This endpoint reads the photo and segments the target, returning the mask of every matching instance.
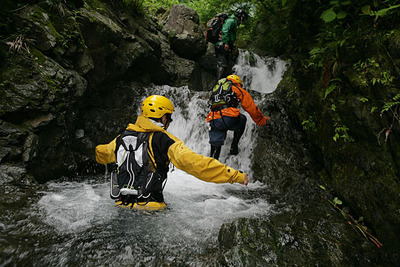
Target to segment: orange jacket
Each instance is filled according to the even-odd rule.
[[[232,90],[236,93],[238,100],[240,100],[241,105],[246,112],[248,112],[252,119],[257,125],[264,126],[267,121],[267,117],[263,115],[259,109],[255,104],[254,101],[249,93],[237,84],[232,84]],[[216,119],[221,118],[221,113],[223,117],[224,116],[233,117],[239,117],[240,113],[239,109],[234,107],[230,107],[224,109],[220,111],[211,111],[207,116],[207,122]]]

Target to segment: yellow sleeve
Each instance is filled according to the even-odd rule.
[[[116,146],[116,138],[108,144],[98,145],[95,150],[96,161],[101,164],[106,164],[116,162],[115,150]]]
[[[225,165],[219,162],[218,160],[211,158],[198,154],[186,147],[182,141],[177,141],[171,145],[168,151],[168,156],[171,162],[178,168],[194,176],[199,179],[207,182],[220,183],[243,183],[245,178],[245,173],[241,172]]]

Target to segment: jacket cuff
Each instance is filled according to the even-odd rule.
[[[237,173],[232,177],[231,182],[232,183],[236,182],[237,183],[244,183],[245,179],[245,173],[241,171],[237,171]]]

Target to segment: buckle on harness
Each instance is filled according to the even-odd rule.
[[[138,190],[134,189],[126,188],[122,188],[121,190],[120,188],[120,193],[123,195],[137,195],[139,194]]]

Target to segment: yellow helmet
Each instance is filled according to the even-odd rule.
[[[174,111],[174,107],[171,101],[167,98],[163,96],[157,95],[151,95],[143,101],[141,109],[143,115],[150,118],[160,118],[165,114],[167,113],[172,114]]]
[[[227,79],[232,81],[233,83],[240,84],[241,87],[243,85],[242,81],[240,77],[236,75],[230,75],[226,77],[228,78]]]

